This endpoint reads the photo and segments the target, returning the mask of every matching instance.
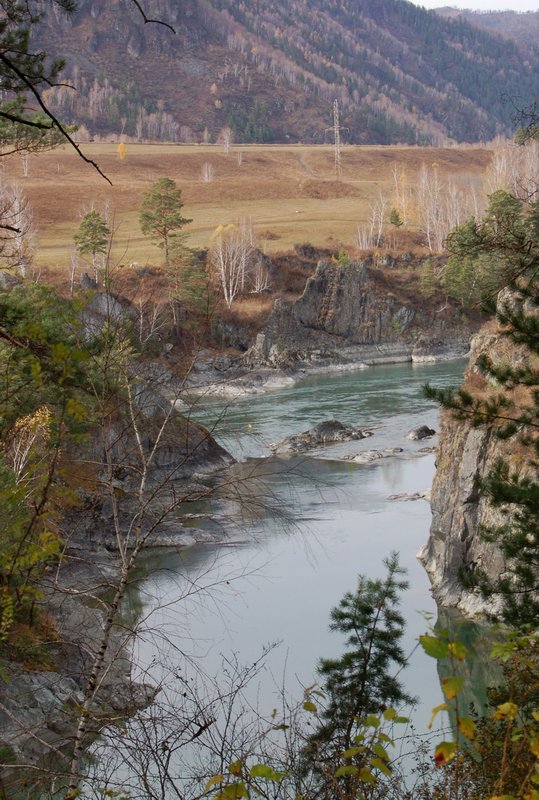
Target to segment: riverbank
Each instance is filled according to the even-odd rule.
[[[423,343],[419,345],[383,345],[344,347],[331,357],[314,352],[307,355],[290,367],[268,366],[262,362],[258,367],[250,352],[247,359],[231,360],[226,368],[213,366],[210,360],[200,365],[194,364],[186,380],[171,383],[174,388],[167,394],[172,398],[176,398],[180,408],[189,408],[189,397],[213,396],[234,399],[275,391],[295,386],[309,376],[320,376],[358,371],[373,367],[400,364],[420,365],[441,363],[466,359],[470,350],[470,339],[463,338],[443,346],[436,340],[430,349]]]
[[[321,543],[327,535],[319,528],[327,514],[338,531],[342,514],[346,519],[351,495],[357,495],[356,480],[365,488],[358,499],[366,525],[388,502],[388,513],[398,528],[404,509],[415,507],[411,519],[428,515],[428,504],[396,502],[425,492],[428,487],[432,456],[423,457],[424,443],[405,439],[409,429],[432,421],[433,407],[427,412],[420,388],[427,378],[441,385],[457,381],[462,368],[455,361],[433,365],[381,365],[376,369],[344,370],[297,375],[301,380],[281,389],[227,403],[225,415],[220,397],[201,397],[191,412],[196,425],[211,430],[217,442],[216,454],[232,453],[220,482],[208,474],[202,481],[191,480],[176,488],[176,498],[190,499],[169,522],[161,525],[158,539],[149,540],[142,571],[150,581],[155,559],[170,573],[186,574],[183,565],[220,557],[243,563],[246,549],[258,548],[267,535],[263,526],[268,524],[276,548],[296,538],[286,535],[286,524],[273,520],[274,496],[280,497],[277,507],[294,513],[293,531],[305,525]],[[70,526],[73,533],[55,609],[65,618],[60,621],[57,666],[45,671],[27,670],[25,681],[12,681],[13,696],[8,707],[20,723],[18,733],[7,719],[5,728],[16,742],[21,761],[33,759],[62,743],[70,743],[90,654],[95,648],[103,619],[98,598],[107,596],[117,579],[121,556],[113,546],[111,502],[96,508],[88,503],[86,523],[74,510]],[[307,453],[296,459],[270,459],[271,443],[331,417],[374,431],[367,441],[341,442]],[[109,672],[111,678],[102,705],[118,717],[127,716],[138,698],[145,698],[144,690],[133,684],[129,634],[134,620],[123,620],[119,628],[119,638],[110,651],[117,656],[117,667]],[[368,563],[363,558],[355,569],[375,570],[379,559],[374,553]],[[385,533],[379,543],[382,557],[391,546]],[[401,544],[410,548],[409,558],[415,558],[415,538]],[[372,490],[382,476],[387,476],[387,488]],[[126,488],[118,483],[113,490],[121,497]],[[295,485],[306,480],[297,501]],[[295,545],[300,548],[304,535],[301,531]],[[332,600],[325,598],[324,615]],[[402,480],[408,472],[419,477]],[[107,707],[105,697],[117,704]]]

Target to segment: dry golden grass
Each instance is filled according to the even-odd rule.
[[[85,210],[109,204],[115,233],[112,257],[114,263],[160,264],[161,251],[139,231],[138,216],[142,195],[161,175],[173,178],[183,190],[184,214],[194,220],[188,227],[191,246],[206,247],[217,224],[232,222],[243,215],[251,218],[262,248],[269,252],[287,251],[295,243],[307,241],[322,247],[348,246],[353,243],[358,223],[366,223],[370,213],[370,204],[380,188],[389,195],[393,184],[392,171],[395,164],[410,184],[416,181],[421,164],[437,165],[441,173],[478,180],[491,160],[491,151],[482,148],[344,147],[342,153],[342,173],[339,180],[335,180],[333,147],[327,146],[235,146],[227,157],[218,146],[201,146],[153,144],[127,144],[125,161],[119,160],[116,144],[91,143],[82,145],[83,152],[96,161],[111,181],[112,187],[90,166],[85,164],[72,149],[65,146],[55,151],[31,156],[28,178],[23,177],[21,160],[15,156],[3,159],[5,179],[21,182],[34,211],[39,230],[38,265],[45,270],[68,270],[74,233]],[[213,165],[215,176],[211,183],[204,183],[200,177],[205,163]],[[242,153],[242,164],[238,163],[238,152]]]
[[[266,294],[268,295],[253,294],[255,295],[246,295],[238,298],[234,305],[234,319],[241,324],[254,325],[260,328],[260,320],[269,317],[274,301],[274,295]]]

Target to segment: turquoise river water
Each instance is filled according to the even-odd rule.
[[[217,438],[241,463],[234,478],[256,471],[262,476],[254,485],[236,483],[240,503],[224,498],[198,510],[211,515],[191,522],[219,533],[220,542],[203,543],[179,552],[161,552],[147,559],[147,575],[140,587],[140,601],[150,614],[146,634],[139,637],[137,657],[144,668],[158,670],[163,661],[163,635],[167,640],[168,659],[174,663],[175,653],[186,655],[211,675],[219,671],[222,656],[234,654],[245,663],[255,661],[265,644],[279,642],[256,682],[257,705],[264,710],[271,708],[283,682],[290,693],[301,696],[302,687],[315,682],[317,659],[340,654],[342,641],[328,630],[329,613],[346,591],[355,589],[358,572],[371,577],[383,575],[382,559],[394,550],[399,551],[401,564],[407,569],[411,588],[403,594],[402,608],[407,624],[404,647],[412,658],[402,677],[408,691],[420,699],[413,716],[418,727],[425,729],[432,707],[442,702],[435,664],[416,647],[418,635],[427,629],[426,613],[435,619],[436,609],[429,592],[429,581],[415,555],[428,536],[431,510],[427,501],[388,499],[392,496],[428,490],[435,470],[434,454],[420,452],[436,441],[411,442],[405,434],[421,423],[438,429],[438,409],[421,394],[425,381],[440,386],[459,384],[464,366],[463,361],[428,365],[395,365],[308,377],[293,387],[225,404],[223,400],[199,401],[193,411],[194,418],[209,426]],[[303,459],[270,459],[269,443],[330,418],[372,429],[373,437],[329,448]],[[404,448],[399,455],[381,459],[366,466],[339,460],[343,455],[394,447]],[[240,509],[250,500],[256,508]]]

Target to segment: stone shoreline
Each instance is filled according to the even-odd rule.
[[[181,398],[175,402],[180,406],[190,407],[185,398],[206,396],[210,397],[237,398],[250,396],[292,387],[309,376],[355,371],[378,366],[407,363],[418,364],[439,363],[467,358],[470,351],[469,340],[462,340],[453,344],[442,352],[437,348],[416,353],[411,347],[379,346],[365,346],[343,349],[339,355],[332,358],[322,358],[318,360],[313,356],[308,360],[301,361],[297,367],[287,369],[263,365],[245,370],[235,367],[225,371],[217,371],[209,365],[183,383],[180,392]]]

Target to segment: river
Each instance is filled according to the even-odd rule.
[[[264,711],[272,706],[283,682],[291,694],[301,695],[302,687],[316,681],[317,659],[340,654],[341,638],[328,630],[329,613],[346,591],[355,589],[358,572],[371,577],[383,575],[382,559],[395,549],[408,573],[410,586],[401,599],[407,626],[404,647],[412,658],[402,677],[407,691],[421,699],[414,716],[418,728],[425,729],[432,707],[442,701],[434,662],[416,647],[418,635],[427,629],[426,614],[434,619],[436,612],[427,577],[415,555],[428,536],[431,509],[425,500],[390,500],[389,496],[428,490],[434,471],[434,453],[420,453],[434,441],[413,442],[405,437],[410,429],[424,423],[438,429],[438,408],[423,397],[422,386],[427,381],[438,387],[459,384],[464,366],[463,361],[426,365],[392,365],[309,377],[293,387],[227,404],[216,399],[199,401],[192,415],[209,427],[217,438],[242,464],[240,471],[258,470],[265,475],[257,484],[265,502],[258,511],[241,514],[240,506],[215,499],[210,508],[212,519],[193,520],[192,524],[220,527],[222,542],[203,544],[177,552],[159,552],[146,559],[146,576],[140,587],[140,601],[146,609],[154,609],[145,634],[139,638],[137,658],[145,668],[159,669],[161,664],[186,656],[211,675],[220,671],[221,657],[235,653],[245,664],[255,660],[266,643],[280,642],[256,682],[257,703]],[[293,460],[269,458],[271,442],[306,429],[320,421],[333,418],[374,430],[373,437],[324,449],[319,456]],[[343,454],[402,446],[403,453],[364,466],[338,460]],[[167,641],[168,657],[163,654],[163,635]]]

